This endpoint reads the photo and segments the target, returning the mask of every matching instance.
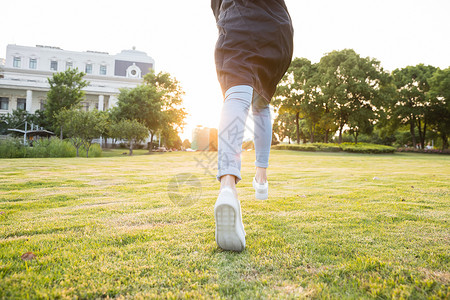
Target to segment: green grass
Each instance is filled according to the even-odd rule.
[[[450,295],[450,208],[450,161],[449,157],[418,154],[397,154],[375,155],[340,153],[316,153],[275,150],[271,153],[269,174],[270,182],[270,198],[266,201],[255,201],[252,186],[254,151],[243,153],[243,179],[239,185],[247,247],[243,253],[226,252],[217,248],[214,238],[213,206],[217,195],[218,183],[195,160],[214,166],[214,158],[198,153],[178,152],[150,155],[91,158],[29,159],[5,159],[0,161],[0,220],[0,298],[10,299],[41,298],[208,298],[279,298],[382,299],[399,298],[422,299],[448,299]],[[169,199],[167,189],[170,179],[180,173],[192,173],[200,179],[202,186],[201,197],[191,206],[176,206]],[[36,253],[37,259],[26,262],[19,257],[28,250]]]

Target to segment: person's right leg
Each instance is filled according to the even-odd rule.
[[[245,124],[252,99],[253,91],[253,87],[240,85],[231,88],[226,91],[220,119],[218,138],[218,169],[217,178],[221,183],[221,188],[214,209],[216,228],[215,234],[216,242],[220,248],[227,250],[242,251],[245,247],[245,233],[242,218],[240,203],[237,197],[235,185],[241,178],[240,170],[241,168],[241,151],[245,128]]]

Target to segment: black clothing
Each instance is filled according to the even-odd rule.
[[[269,103],[275,92],[277,85],[289,66],[292,58],[293,50],[293,29],[291,19],[283,0],[212,0],[211,5],[219,31],[219,36],[215,50],[215,59],[217,74],[223,93],[231,87],[238,85],[249,85]]]

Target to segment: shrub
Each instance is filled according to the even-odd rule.
[[[356,153],[370,153],[374,154],[389,153],[394,153],[396,149],[394,147],[382,145],[363,143],[354,144],[354,143],[330,144],[324,143],[316,143],[312,144],[284,144],[272,146],[272,149],[283,150],[308,151],[334,152],[338,152],[342,151]]]
[[[330,152],[338,152],[342,151],[341,147],[337,144],[331,143],[315,143],[311,144],[313,145],[319,150],[317,151]]]
[[[44,139],[33,141],[32,147],[26,146],[23,145],[21,139],[12,139],[0,140],[0,158],[26,158],[69,157],[76,157],[76,149],[68,140],[61,140],[55,137],[48,139]],[[101,148],[99,144],[94,144],[90,146],[89,157],[100,157],[102,153]],[[82,151],[86,152],[85,148],[82,146]]]
[[[281,150],[285,150],[304,151],[316,151],[317,149],[317,147],[312,144],[280,144],[272,146],[272,149]]]
[[[89,157],[101,157],[102,155],[102,150],[99,144],[92,144],[89,150]],[[86,156],[86,147],[83,145],[80,149],[80,156]]]
[[[24,147],[21,143],[21,139],[6,138],[8,139],[0,140],[0,158],[18,158],[25,157],[26,153]]]
[[[355,143],[343,143],[339,145],[343,151],[355,153],[368,153],[375,154],[390,153],[394,153],[397,149],[394,147],[382,145],[363,143],[353,144]]]
[[[410,147],[408,148],[398,148],[397,151],[399,152],[403,152],[422,153],[426,153],[443,154],[450,154],[450,149],[444,149],[446,150],[438,149],[421,149]]]

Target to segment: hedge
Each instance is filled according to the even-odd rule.
[[[397,150],[394,147],[382,145],[365,143],[357,143],[359,144],[349,143],[336,144],[330,143],[314,143],[310,144],[284,144],[276,145],[272,146],[272,149],[279,150],[309,151],[328,152],[339,152],[341,151],[355,153],[369,153],[374,154],[389,153],[393,153]]]
[[[76,149],[70,142],[65,140],[63,141],[57,138],[45,139],[34,141],[32,146],[24,146],[21,139],[17,139],[7,138],[9,139],[0,140],[0,158],[32,158],[63,157],[76,157]],[[102,150],[98,144],[93,144],[90,149],[89,153],[89,157],[97,157],[101,156]],[[85,156],[86,152],[85,147],[80,147],[80,156]]]

